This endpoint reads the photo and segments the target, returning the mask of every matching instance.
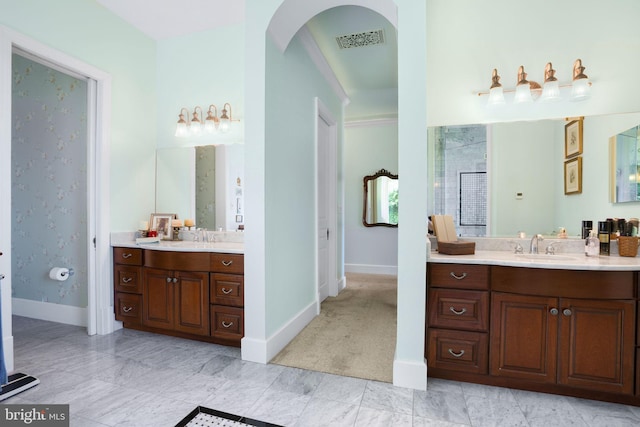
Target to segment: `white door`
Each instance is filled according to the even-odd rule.
[[[329,204],[328,197],[328,185],[330,134],[330,125],[319,114],[317,117],[317,208],[318,228],[317,232],[318,250],[318,302],[322,302],[329,294],[329,242],[331,231],[329,225],[329,216],[328,208]]]

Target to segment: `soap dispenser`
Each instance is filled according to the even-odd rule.
[[[589,230],[589,236],[585,240],[585,256],[598,256],[600,252],[600,241],[596,235],[594,230]]]

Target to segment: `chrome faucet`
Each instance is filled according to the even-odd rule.
[[[531,240],[530,245],[530,249],[529,253],[532,254],[538,254],[538,245],[539,241],[545,240],[541,234],[534,234]],[[534,244],[535,241],[535,246]]]

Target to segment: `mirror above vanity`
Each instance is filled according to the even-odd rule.
[[[565,157],[565,125],[570,122],[564,118],[543,120],[487,124],[487,237],[512,237],[523,231],[528,236],[539,233],[546,235],[555,235],[561,227],[565,227],[570,237],[580,237],[582,220],[598,221],[608,218],[623,218],[638,217],[638,206],[634,203],[619,203],[610,201],[610,170],[619,169],[619,165],[610,162],[609,139],[640,124],[640,113],[588,116],[584,117],[582,162],[582,194],[564,194],[564,163],[573,159]],[[455,212],[438,212],[434,210],[434,190],[428,193],[429,214],[452,214]],[[433,170],[435,166],[429,161],[430,189],[443,183],[434,182]],[[459,189],[447,190],[447,197],[459,198]],[[434,128],[430,128],[428,144],[433,147]],[[429,148],[430,159],[434,157],[433,149]],[[635,159],[625,158],[624,162],[635,162]]]
[[[231,144],[229,145],[217,145],[157,148],[156,153],[156,212],[176,213],[180,219],[194,218],[196,227],[211,230],[237,230],[239,226],[244,224],[244,144]]]
[[[640,126],[635,126],[611,137],[609,141],[610,147],[610,183],[611,187],[610,191],[612,203],[636,202],[640,200]]]

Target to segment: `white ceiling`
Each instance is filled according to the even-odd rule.
[[[397,115],[397,41],[395,27],[380,15],[367,8],[355,6],[341,6],[319,13],[307,23],[307,27],[351,102],[345,109],[346,119],[377,118]],[[239,23],[244,20],[245,0],[156,0],[152,2],[145,0],[95,0],[99,3],[153,39],[160,40],[215,28],[219,26]],[[385,44],[345,49],[339,49],[336,36],[380,30],[384,32]]]

